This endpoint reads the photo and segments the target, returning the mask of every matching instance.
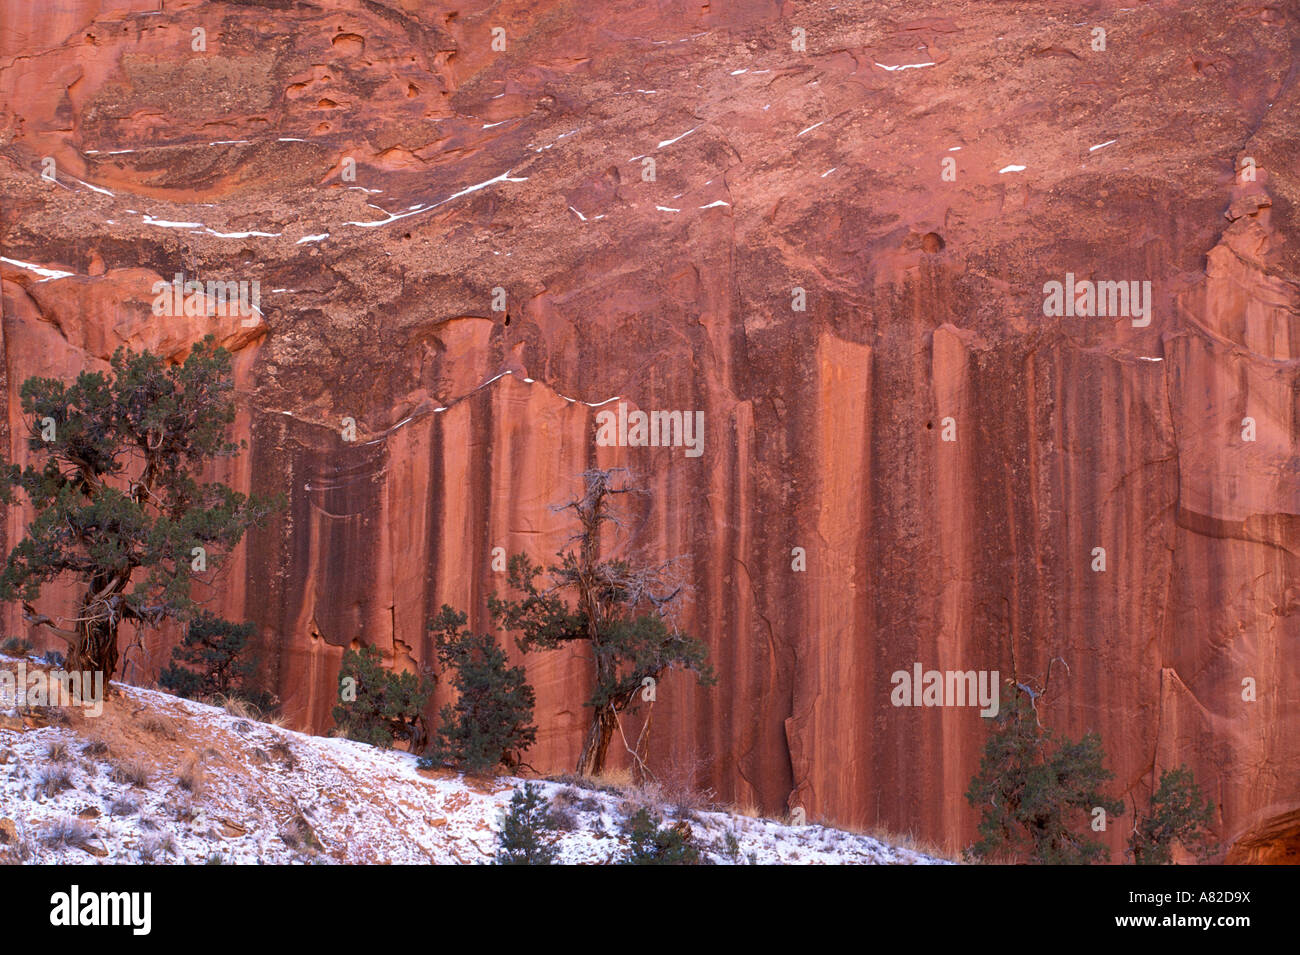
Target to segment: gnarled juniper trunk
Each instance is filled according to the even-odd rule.
[[[103,602],[95,599],[97,590],[92,586],[80,604],[75,641],[70,641],[65,666],[68,671],[102,672],[105,688],[114,675],[118,659],[117,637],[118,623],[116,618],[103,617]]]
[[[612,663],[601,651],[605,614],[599,600],[597,579],[599,532],[605,509],[606,475],[601,475],[597,480],[589,481],[586,498],[590,505],[578,508],[582,526],[580,554],[576,579],[579,611],[585,622],[588,642],[596,655],[597,687],[606,687],[615,675]],[[602,771],[617,718],[607,704],[596,706],[576,771],[580,775],[593,775]]]
[[[593,720],[586,737],[576,770],[579,775],[597,775],[603,770],[609,745],[616,726],[616,715],[606,706],[593,715]]]

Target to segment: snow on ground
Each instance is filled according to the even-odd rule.
[[[118,684],[97,718],[78,707],[0,709],[0,855],[38,863],[378,863],[476,864],[493,861],[501,815],[520,780],[506,777],[478,781],[452,772],[420,770],[413,755],[340,739],[309,736],[151,690]],[[723,864],[927,864],[938,860],[861,835],[814,825],[797,826],[716,811],[690,811],[661,806],[665,825],[685,818],[707,860]],[[537,780],[549,799],[567,808],[566,830],[557,835],[563,863],[606,864],[622,855],[619,822],[640,805],[635,791],[597,790],[562,782]],[[0,655],[0,667],[14,671],[18,661]]]

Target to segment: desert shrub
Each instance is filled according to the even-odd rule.
[[[580,812],[600,812],[604,809],[602,802],[593,796],[585,795],[584,791],[587,787],[568,785],[556,792],[552,800],[552,807],[570,809]],[[575,779],[590,782],[589,777],[580,777],[566,776],[561,779]]]
[[[725,832],[723,838],[723,852],[725,856],[738,863],[742,860],[741,848],[739,840],[734,830],[728,827]]]
[[[205,776],[200,759],[191,756],[184,761],[179,770],[177,780],[178,785],[181,789],[194,795],[201,795],[205,785]]]
[[[286,769],[291,771],[295,769],[297,765],[297,759],[289,743],[282,739],[277,739],[269,745],[269,753],[268,755],[284,763]]]
[[[176,726],[170,719],[158,714],[148,713],[141,720],[141,726],[145,731],[162,738],[170,740],[175,738],[177,734]]]
[[[51,740],[46,747],[46,752],[47,758],[53,762],[63,762],[69,760],[69,753],[67,743],[61,740]]]
[[[175,855],[178,851],[174,836],[168,832],[163,832],[148,835],[142,840],[138,848],[138,855],[141,861],[150,862]]]
[[[108,812],[110,816],[117,817],[123,817],[139,814],[141,806],[138,800],[130,796],[121,796],[112,800],[109,806]]]
[[[708,810],[715,805],[717,798],[716,790],[700,786],[697,781],[708,773],[711,761],[694,754],[676,754],[667,765],[656,771],[656,777],[659,789],[659,796],[663,804],[673,807],[677,816],[690,818],[697,812]]]
[[[580,820],[572,804],[559,803],[555,800],[552,800],[547,818],[547,828],[562,832],[571,832],[580,829]]]
[[[291,848],[304,851],[310,853],[322,850],[323,848],[310,822],[302,811],[298,811],[279,832],[280,840]]]
[[[56,650],[48,650],[43,654],[36,658],[37,662],[42,663],[52,668],[61,670],[66,668],[66,660],[64,654]]]
[[[26,864],[35,857],[35,846],[22,819],[12,819],[12,829],[0,826],[0,865],[17,865]]]

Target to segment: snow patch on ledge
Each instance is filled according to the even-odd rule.
[[[879,67],[887,71],[896,71],[921,68],[935,66],[935,62],[929,62],[910,64],[904,64],[892,66],[876,62],[875,66]]]
[[[388,219],[363,222],[359,221],[350,221],[343,224],[365,228],[371,228],[387,225],[404,218],[433,210],[457,198],[477,191],[500,182],[526,182],[528,177],[510,177],[511,169],[493,178],[466,188],[428,206],[422,206],[411,211],[400,213],[387,213]]]
[[[41,282],[62,278],[73,277],[75,273],[51,269],[6,257],[0,256],[0,261],[35,273],[42,276]]]
[[[145,213],[143,219],[144,224],[165,228],[179,228],[196,229],[207,228],[202,222],[185,222],[169,220],[155,219],[149,214]]]
[[[673,144],[685,138],[697,130],[700,126],[696,126],[684,133],[672,139],[666,140],[659,142],[656,148],[660,149]]]
[[[282,233],[270,233],[255,231],[225,233],[204,227],[206,232],[217,237],[226,238],[270,237],[279,237]]]

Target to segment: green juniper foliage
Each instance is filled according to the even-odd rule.
[[[620,827],[623,835],[628,841],[627,849],[618,864],[631,865],[696,865],[700,863],[700,852],[691,839],[689,827],[684,823],[669,827],[660,827],[661,818],[643,806],[623,821]]]
[[[239,697],[263,709],[271,702],[270,694],[258,691],[253,687],[254,663],[243,656],[256,629],[253,623],[236,624],[204,611],[189,623],[181,645],[172,649],[172,662],[159,673],[158,683],[161,688],[177,695],[193,699],[210,699],[220,697]]]
[[[996,725],[986,744],[980,767],[965,796],[970,804],[983,813],[978,828],[980,838],[967,852],[974,859],[1007,859],[1045,864],[1088,864],[1109,859],[1109,849],[1087,836],[1094,808],[1103,808],[1110,818],[1122,815],[1123,802],[1106,797],[1100,787],[1113,775],[1104,768],[1100,736],[1090,732],[1080,740],[1056,739],[1050,730],[1040,727],[1035,710],[1025,696],[1017,694],[996,719]]]
[[[500,765],[516,767],[521,753],[535,741],[536,727],[531,722],[536,694],[525,681],[525,668],[508,666],[508,656],[490,634],[473,635],[466,627],[467,615],[445,605],[430,625],[441,666],[455,672],[452,681],[458,695],[456,702],[445,705],[440,712],[440,723],[420,764],[426,767],[447,766],[473,773],[487,773]]]
[[[502,828],[498,836],[498,851],[494,862],[499,865],[551,865],[557,863],[559,853],[554,841],[549,820],[549,805],[540,786],[526,782],[523,787],[514,791],[509,806],[503,817]]]
[[[339,704],[333,707],[332,714],[339,731],[348,738],[383,748],[391,748],[395,740],[409,742],[412,752],[422,748],[424,743],[422,712],[433,688],[432,681],[425,677],[406,672],[395,672],[383,666],[380,652],[376,647],[368,646],[358,651],[349,649],[344,652],[339,674]]]
[[[595,470],[584,473],[585,494],[565,506],[575,512],[580,526],[576,548],[558,554],[559,563],[545,568],[549,581],[538,584],[543,570],[523,554],[513,555],[508,564],[508,583],[523,599],[505,600],[489,596],[489,609],[502,628],[517,633],[517,644],[524,650],[550,650],[581,642],[592,667],[592,693],[586,704],[592,709],[592,720],[577,766],[578,774],[591,775],[601,772],[620,712],[635,702],[647,678],[658,681],[666,670],[677,668],[693,672],[701,686],[715,683],[705,644],[670,627],[664,617],[680,592],[665,579],[665,567],[643,567],[621,559],[599,559],[601,526],[619,522],[610,504],[610,495],[629,493],[634,489],[615,485],[611,471]]]
[[[19,489],[36,513],[23,538],[11,551],[0,577],[0,599],[22,601],[27,622],[45,627],[70,645],[66,665],[71,669],[104,672],[106,684],[117,670],[117,630],[124,620],[143,627],[171,618],[188,621],[199,609],[192,595],[251,527],[260,525],[281,501],[247,497],[220,483],[199,481],[201,470],[215,458],[234,455],[240,447],[225,440],[226,429],[235,419],[230,355],[209,336],[193,347],[183,364],[168,364],[161,356],[117,348],[107,372],[82,372],[72,383],[34,376],[23,383],[19,395],[29,434],[28,447],[40,465],[7,466],[0,481],[0,502],[12,504]],[[65,629],[33,606],[45,585],[63,577],[79,581],[83,592],[76,606],[59,608],[62,617],[75,621],[75,629]]]
[[[1162,772],[1158,787],[1152,795],[1146,814],[1139,816],[1129,840],[1129,852],[1137,865],[1166,865],[1172,861],[1172,851],[1175,844],[1181,844],[1203,860],[1214,849],[1209,842],[1209,827],[1213,814],[1214,804],[1204,797],[1190,770],[1184,766]]]

